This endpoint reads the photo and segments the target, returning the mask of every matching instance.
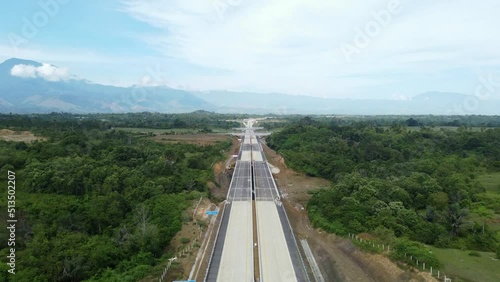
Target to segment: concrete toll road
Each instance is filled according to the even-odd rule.
[[[205,281],[212,282],[252,281],[267,282],[297,282],[310,281],[294,235],[287,217],[271,172],[260,144],[260,140],[252,128],[256,121],[251,119],[244,122],[245,126],[240,149],[230,185],[224,210],[212,253]],[[256,235],[254,240],[254,230]]]

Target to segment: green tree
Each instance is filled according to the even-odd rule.
[[[485,231],[485,223],[487,219],[491,219],[493,216],[493,214],[491,210],[487,209],[484,205],[481,205],[477,207],[474,212],[479,215],[482,220],[482,231],[483,235]]]

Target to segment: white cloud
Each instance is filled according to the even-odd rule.
[[[98,53],[93,50],[74,48],[70,46],[37,46],[37,48],[26,48],[18,49],[0,42],[0,62],[12,58],[19,58],[28,59],[41,62],[49,62],[52,64],[64,65],[71,69],[71,73],[79,75],[74,79],[83,78],[88,79],[95,83],[99,83],[107,85],[124,86],[124,87],[136,84],[142,84],[142,78],[149,68],[153,68],[159,65],[163,68],[167,68],[171,64],[161,61],[165,58],[160,55],[143,53],[133,56],[126,54],[113,53],[109,54],[105,53]],[[159,86],[164,84],[156,82]],[[79,53],[79,57],[74,55]]]
[[[38,76],[39,76],[44,79],[50,81],[54,81],[65,80],[69,78],[69,70],[66,68],[59,68],[49,64],[44,64],[41,65],[43,66],[38,67],[37,70]]]
[[[392,0],[245,0],[196,0],[190,1],[176,0],[150,1],[124,0],[124,12],[163,31],[159,33],[141,38],[166,56],[208,69],[214,70],[214,74],[179,78],[176,82],[207,89],[213,88],[243,90],[251,88],[258,91],[276,91],[305,94],[337,96],[364,91],[375,84],[394,85],[394,80],[387,73],[405,73],[408,77],[434,72],[444,72],[456,69],[476,69],[484,67],[500,68],[500,48],[500,38],[495,36],[500,20],[497,14],[500,7],[500,1],[488,0],[472,2],[468,0],[418,1],[400,0],[402,11],[393,15],[389,24],[381,30],[380,34],[370,39],[370,44],[354,55],[351,62],[346,61],[339,48],[344,43],[352,44],[358,28],[363,30],[374,18],[372,13],[387,9]],[[215,70],[224,70],[221,75]],[[387,92],[388,97],[394,92]]]
[[[165,80],[157,80],[153,78],[153,77],[149,75],[144,75],[146,76],[143,76],[137,85],[145,87],[160,86],[164,85],[163,86],[167,85]]]
[[[36,67],[31,65],[25,65],[21,64],[19,65],[15,65],[11,70],[11,75],[14,76],[25,78],[37,78]]]
[[[11,75],[14,76],[26,78],[42,78],[48,81],[55,81],[66,80],[70,78],[70,74],[68,68],[59,68],[55,66],[45,63],[40,66],[36,67],[32,65],[28,65],[20,64],[14,66],[11,70]]]

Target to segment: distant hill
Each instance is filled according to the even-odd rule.
[[[264,94],[222,91],[208,91],[204,92],[191,92],[196,96],[218,106],[220,112],[240,112],[264,114],[268,113],[289,114],[335,114],[358,115],[378,115],[391,114],[395,115],[422,114],[449,115],[483,114],[488,115],[500,115],[500,100],[492,101],[480,101],[477,105],[466,104],[472,101],[477,101],[474,96],[457,93],[429,92],[417,95],[410,100],[393,100],[371,99],[358,100],[352,99],[333,99],[305,96],[298,96],[272,93]]]
[[[0,64],[0,112],[26,113],[63,112],[85,113],[138,112],[143,111],[177,113],[201,110],[228,113],[265,114],[269,113],[284,114],[350,114],[355,115],[396,114],[427,114],[444,115],[479,114],[496,115],[500,114],[500,101],[479,101],[472,96],[458,93],[429,92],[418,95],[409,100],[383,100],[367,99],[363,100],[343,99],[330,99],[307,96],[299,96],[274,93],[265,94],[225,91],[184,91],[163,86],[149,87],[119,87],[97,84],[75,77],[70,77],[57,81],[51,81],[39,76],[21,77],[10,74],[15,65],[42,67],[41,63],[33,61],[17,59],[10,59]]]
[[[56,81],[49,81],[40,77],[20,77],[11,75],[12,68],[17,65],[27,65],[37,67],[43,66],[39,62],[17,59],[10,59],[0,64],[0,111],[20,113],[27,112],[34,112],[38,113],[58,111],[82,113],[105,112],[137,112],[144,111],[177,113],[194,111],[199,109],[216,110],[215,106],[185,91],[164,87],[118,87],[95,84],[85,80],[74,78]]]

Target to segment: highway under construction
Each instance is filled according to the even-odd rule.
[[[260,139],[253,129],[254,120],[248,120],[242,130],[241,139],[241,146],[238,154],[221,219],[205,278],[206,282],[231,282],[235,281],[250,282],[297,282],[310,281],[295,237],[284,208],[276,185],[262,148]]]

